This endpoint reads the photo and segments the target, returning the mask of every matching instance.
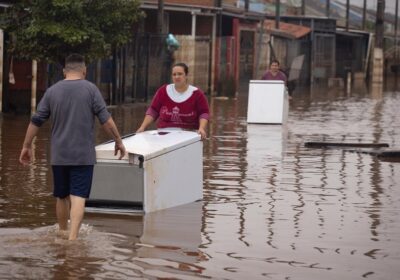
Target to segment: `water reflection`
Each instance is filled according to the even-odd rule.
[[[2,279],[72,279],[80,277],[91,279],[153,279],[160,278],[193,279],[202,278],[229,279],[395,279],[399,275],[400,237],[400,168],[399,163],[382,161],[368,154],[356,153],[343,149],[325,149],[305,148],[304,143],[308,141],[361,142],[387,142],[392,149],[398,149],[400,136],[400,97],[397,92],[354,85],[350,94],[340,90],[297,92],[291,101],[287,126],[250,125],[246,123],[247,101],[245,93],[236,99],[210,101],[213,119],[210,125],[210,139],[204,143],[204,201],[149,214],[143,217],[91,214],[86,215],[83,236],[77,243],[69,243],[55,233],[54,201],[51,195],[51,175],[48,171],[48,139],[49,125],[43,128],[35,143],[35,165],[25,169],[18,165],[17,158],[29,118],[22,116],[0,116],[0,183],[0,270]],[[110,108],[123,134],[132,133],[141,121],[146,106],[142,104]],[[99,129],[95,140],[100,143],[108,137]]]
[[[72,242],[67,241],[66,237],[58,234],[57,226],[50,226],[39,228],[34,230],[14,228],[1,229],[0,240],[3,249],[0,254],[0,267],[3,276],[9,275],[11,279],[25,278],[40,279],[87,279],[93,277],[97,279],[118,279],[150,277],[161,277],[166,278],[182,273],[186,275],[201,273],[203,269],[197,262],[207,260],[207,256],[197,249],[201,243],[201,224],[202,202],[197,202],[140,216],[105,215],[88,213],[85,218],[85,223],[82,227],[79,240]]]

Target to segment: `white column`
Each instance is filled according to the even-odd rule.
[[[0,29],[0,114],[2,111],[2,107],[3,89],[3,56],[4,50],[3,45],[4,47],[4,34],[2,29]]]
[[[196,15],[193,11],[192,13],[192,29],[191,33],[192,37],[195,37],[196,35]]]
[[[31,91],[31,114],[35,113],[36,111],[36,101],[37,83],[37,60],[32,60],[32,72]]]
[[[211,53],[212,56],[211,61],[211,74],[210,72],[211,78],[211,87],[210,91],[211,91],[210,95],[214,95],[214,91],[215,73],[215,69],[214,67],[215,63],[216,49],[215,51],[216,45],[216,19],[217,19],[216,15],[213,15],[212,31],[212,35],[211,40],[212,40],[211,47],[212,48]]]

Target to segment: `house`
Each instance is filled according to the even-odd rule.
[[[336,56],[344,52],[335,52],[336,44],[346,40],[349,35],[342,32],[337,42],[336,32],[336,20],[332,18],[309,16],[281,16],[279,28],[274,27],[274,17],[271,12],[262,10],[266,7],[272,9],[274,1],[251,1],[247,8],[244,0],[163,0],[162,30],[158,30],[159,6],[158,0],[141,0],[141,8],[147,16],[135,26],[131,42],[115,51],[110,57],[95,62],[89,65],[87,78],[95,83],[100,89],[107,103],[113,104],[149,101],[160,85],[170,82],[170,72],[172,64],[179,61],[188,63],[189,69],[189,78],[191,83],[199,87],[209,95],[234,95],[238,92],[246,92],[249,80],[259,79],[267,68],[272,56],[280,60],[283,68],[289,68],[296,57],[304,55],[304,62],[300,72],[300,83],[306,85],[325,85],[330,77],[343,74],[337,69]],[[29,92],[30,86],[29,63],[14,60],[15,77],[17,82],[7,90],[5,108],[10,109],[24,107],[19,111],[29,110]],[[61,70],[53,65],[40,65],[38,89],[42,93],[48,85],[61,78]],[[172,35],[179,43],[179,49],[172,49],[167,46],[166,39]],[[357,63],[357,71],[365,67],[365,63]],[[10,58],[6,58],[6,67],[10,67]],[[354,47],[361,43],[354,39]],[[22,100],[12,99],[16,96],[20,96]],[[20,67],[19,63],[28,63]],[[339,65],[340,69],[347,66]],[[3,69],[8,73],[8,68]]]
[[[309,27],[311,32],[309,37],[303,39],[300,44],[302,49],[306,55],[305,63],[304,67],[307,74],[306,80],[308,80],[310,85],[320,85],[322,86],[327,85],[329,78],[335,77],[336,73],[336,59],[335,55],[336,37],[336,20],[331,18],[306,16],[282,16],[280,21],[287,23]]]

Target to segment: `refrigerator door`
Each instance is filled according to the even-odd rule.
[[[132,165],[125,162],[100,162],[95,165],[94,170],[92,186],[90,196],[86,203],[87,207],[95,207],[101,209],[108,209],[112,208],[117,209],[143,210],[144,188],[144,170],[138,166]]]
[[[118,201],[128,201],[142,203],[143,201],[143,176],[144,172],[143,169],[138,167],[127,164],[123,164],[104,162],[100,162],[95,165],[93,180],[93,185],[96,187],[92,189],[90,197],[93,199],[106,199]]]

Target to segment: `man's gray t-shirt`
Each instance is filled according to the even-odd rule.
[[[95,115],[103,125],[109,118],[110,114],[107,110],[103,97],[96,86],[87,80],[62,80],[47,89],[43,97],[38,105],[37,111],[31,120],[33,124],[39,127],[50,117],[52,124],[51,151],[51,165],[92,165],[96,163],[94,130],[95,124]]]

